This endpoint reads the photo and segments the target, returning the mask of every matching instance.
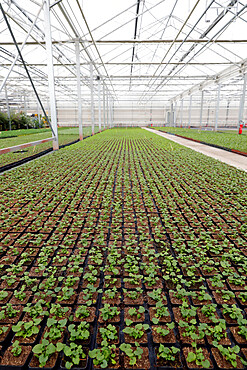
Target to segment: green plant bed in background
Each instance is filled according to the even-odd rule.
[[[6,131],[0,131],[0,148],[4,148],[10,146],[18,145],[24,143],[32,141],[29,135],[46,134],[46,136],[40,136],[41,139],[52,136],[51,129],[49,128],[43,128],[39,129],[26,129]],[[79,127],[59,127],[58,130],[59,135],[79,135]],[[91,126],[83,127],[83,136],[87,136],[91,135],[92,131]],[[99,132],[99,126],[95,126],[95,133]],[[11,139],[11,141],[7,141],[7,139]],[[35,138],[35,140],[41,140],[36,138]]]
[[[51,131],[50,128],[42,128],[38,129],[32,128],[34,129],[23,129],[15,130],[1,131],[0,134],[0,139],[2,139],[14,137],[25,135],[35,134],[49,132]]]
[[[32,129],[9,131],[1,132],[0,137],[0,149],[22,144],[35,141],[40,140],[51,137],[52,135],[50,128],[43,129]],[[0,167],[19,161],[37,154],[46,150],[52,147],[52,142],[45,143],[23,149],[16,152],[7,153],[0,156]],[[79,138],[79,127],[68,128],[66,127],[62,127],[58,128],[59,142],[60,146],[68,144],[75,141]],[[83,127],[83,133],[84,137],[91,135],[91,127]],[[95,128],[95,134],[100,130],[97,125]]]
[[[210,144],[218,145],[226,148],[241,151],[247,153],[247,129],[243,130],[243,134],[241,135],[238,134],[237,131],[230,130],[214,132],[215,131],[208,131],[197,129],[176,128],[172,127],[155,127],[156,130],[167,132],[179,135],[201,141]]]

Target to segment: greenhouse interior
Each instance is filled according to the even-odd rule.
[[[116,370],[207,369],[247,369],[247,50],[247,1],[238,0],[0,0],[0,304],[0,370],[71,370],[108,369]]]

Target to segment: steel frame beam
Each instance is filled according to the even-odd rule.
[[[137,16],[135,16],[122,24],[109,32],[100,39],[101,40],[106,37],[123,27],[129,23],[133,21],[135,21],[136,17]],[[166,0],[162,0],[152,6],[141,13],[138,15],[141,16],[145,14],[145,13],[149,12],[153,9],[158,6]]]
[[[244,60],[239,61],[237,66],[232,66],[225,69],[219,73],[212,76],[206,80],[202,82],[195,85],[181,93],[173,97],[172,96],[172,100],[176,100],[180,98],[181,97],[185,97],[190,94],[193,93],[193,94],[201,90],[201,89],[205,89],[209,87],[216,82],[221,83],[225,80],[229,80],[230,78],[235,77],[239,75],[244,72],[247,68],[247,59],[242,59]]]
[[[76,39],[75,39],[76,41],[79,37],[79,40],[81,43],[84,51],[89,59],[90,63],[93,63],[98,74],[101,76],[100,72],[94,62],[94,58],[92,58],[90,54],[79,36],[79,35],[73,25],[68,15],[61,4],[59,3],[58,5],[63,15],[70,26],[73,32]],[[79,3],[78,2],[79,9],[83,17],[84,19],[85,17],[81,7]],[[88,29],[88,31],[90,31],[91,32],[89,28],[87,22],[86,24]],[[86,22],[86,18],[85,21]],[[73,42],[73,39],[72,40]],[[92,40],[93,42],[93,39]]]
[[[182,32],[189,19],[198,5],[200,1],[201,0],[197,0],[189,14],[184,22],[182,26],[179,30],[173,41],[166,52],[162,59],[160,63],[163,63],[176,41]],[[153,85],[153,81],[154,83],[160,75],[159,73],[159,76],[155,76],[158,71],[161,65],[162,64],[158,65],[154,72],[152,76],[152,79],[150,79],[150,85],[151,83],[150,89]],[[143,97],[146,95],[144,91],[143,96]]]
[[[80,10],[82,16],[87,28],[92,41],[95,48],[100,59],[101,63],[102,63],[107,76],[111,82],[111,79],[105,66],[99,51],[97,46],[94,40],[94,38],[88,24],[83,11],[81,6],[78,0],[76,0],[76,2]],[[113,84],[111,83],[112,89],[117,98],[117,96],[115,92]],[[100,72],[99,75],[101,76]],[[85,51],[85,46],[84,49]]]
[[[55,132],[55,131],[47,116],[44,108],[39,96],[35,87],[32,79],[22,55],[21,51],[19,47],[16,43],[16,40],[8,20],[1,3],[0,4],[0,9],[7,26],[17,50],[22,63],[30,82],[36,96],[36,98],[37,98],[48,123],[51,129],[53,135],[56,137]],[[44,0],[44,2],[46,1],[48,0]],[[45,2],[44,5],[45,7]]]
[[[56,106],[55,89],[54,72],[53,61],[52,42],[50,16],[50,0],[44,0],[43,7],[44,5],[44,15],[45,33],[46,49],[47,57],[48,79],[49,93],[50,101],[51,123],[53,133],[54,137],[53,146],[53,150],[58,150],[59,148],[58,135]],[[46,112],[45,115],[47,118]],[[49,121],[47,117],[48,123]]]
[[[43,8],[43,4],[42,4],[37,14],[35,19],[32,24],[29,31],[28,32],[24,41],[20,44],[21,46],[19,50],[20,50],[21,53],[25,45],[27,45],[27,41],[38,19],[40,13]],[[0,93],[6,83],[8,78],[12,71],[17,61],[20,56],[18,50],[17,53],[12,63],[10,68],[7,73],[4,79],[1,84],[0,89]],[[19,43],[15,42],[10,43],[15,46],[18,45],[18,44]],[[1,46],[3,44],[1,43],[0,43]]]
[[[206,45],[201,47],[196,53],[193,57],[192,57],[187,61],[189,62],[208,45],[209,41],[212,40],[223,32],[228,25],[235,19],[246,9],[247,5],[244,5],[241,10],[228,21],[227,24],[226,24],[212,36]],[[181,67],[177,73],[181,71],[187,64],[187,62],[185,65]],[[233,0],[229,3],[231,4],[235,4],[237,0]],[[218,22],[218,16],[217,18],[217,22],[215,24],[219,23]],[[180,48],[182,45],[181,43]],[[162,87],[162,83],[161,86],[159,87]],[[164,70],[163,68],[162,72]],[[152,94],[155,95],[155,94],[156,93]],[[166,82],[167,84],[167,81]]]
[[[138,25],[139,15],[140,4],[141,0],[137,0],[136,18],[135,21],[134,38],[134,40],[136,40],[137,34],[137,29]],[[132,76],[133,69],[133,65],[135,54],[135,43],[133,43],[132,53],[131,62],[131,66],[130,75]],[[131,77],[130,79],[130,87],[131,85]]]

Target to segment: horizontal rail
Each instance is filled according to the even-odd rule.
[[[239,64],[241,63],[235,62],[184,62],[169,62],[169,65],[221,65],[234,65]],[[106,62],[103,64],[108,65],[149,65],[147,66],[154,65],[167,65],[167,62],[116,62]],[[54,66],[74,66],[77,64],[72,62],[70,63],[53,63]],[[47,64],[45,63],[26,63],[28,67],[29,66],[45,66],[46,68]],[[11,63],[1,63],[1,66],[11,66]],[[81,62],[80,65],[85,65],[87,66],[91,63],[87,62]],[[102,66],[102,63],[97,62],[94,64]],[[22,66],[22,64],[21,63],[17,63],[14,65],[18,66]]]
[[[127,39],[123,39],[121,40],[95,40],[95,43],[102,44],[139,44],[144,43],[149,44],[153,44],[176,43],[218,43],[216,44],[225,43],[247,43],[247,39],[214,39],[210,40],[206,39],[189,39],[185,40],[181,39],[176,40],[170,39],[149,39],[145,40]],[[74,43],[75,41],[73,38],[68,40],[62,40],[52,41],[52,44]],[[25,43],[28,45],[36,45],[40,44],[41,45],[45,44],[45,41],[30,41]],[[14,42],[5,41],[1,41],[0,45],[7,46],[14,45]],[[90,44],[94,41],[90,40],[79,39],[81,42]],[[22,44],[21,42],[17,42],[18,46]]]
[[[1,149],[0,150],[0,155],[3,154],[9,153],[10,152],[15,152],[19,150],[24,149],[28,147],[34,146],[45,143],[51,141],[52,141],[56,138],[52,137],[50,138],[48,138],[31,142],[18,145]]]

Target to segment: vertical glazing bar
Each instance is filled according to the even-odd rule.
[[[77,103],[78,109],[78,116],[79,134],[79,138],[81,142],[83,139],[83,135],[82,116],[82,106],[81,91],[81,87],[80,68],[80,46],[78,38],[76,41],[75,39],[75,47],[76,61],[76,65],[77,83],[77,87],[78,105]]]
[[[98,77],[98,114],[99,128],[99,132],[101,132],[101,84],[100,77]]]
[[[201,94],[201,100],[200,115],[200,119],[199,124],[200,122],[200,128],[202,126],[202,122],[203,108],[204,95],[204,91],[202,89]]]
[[[94,90],[93,73],[93,65],[91,61],[90,66],[90,82],[91,98],[91,117],[92,131],[92,135],[94,135],[95,131],[95,125],[94,108]]]
[[[5,86],[5,96],[6,102],[7,112],[9,123],[9,129],[11,132],[11,120],[10,111],[8,97],[6,83]]]
[[[192,95],[190,95],[190,99],[189,110],[189,116],[188,125],[190,128],[191,124],[191,118],[192,104]]]
[[[225,125],[227,128],[228,122],[229,114],[230,100],[227,101],[226,114]]]
[[[181,99],[180,112],[180,124],[182,128],[183,122],[183,99]]]
[[[245,73],[244,76],[243,87],[242,91],[242,95],[240,97],[239,115],[238,120],[238,129],[240,125],[242,122],[243,124],[243,117],[245,101],[246,91],[247,77],[247,73]]]
[[[114,128],[114,97],[112,100],[112,125]]]
[[[53,150],[58,150],[59,148],[58,136],[57,121],[56,103],[55,96],[55,92],[54,69],[53,64],[52,41],[51,33],[50,14],[50,0],[44,0],[44,10],[45,32],[45,38],[46,44],[48,77],[48,82],[50,102],[51,124],[55,137],[53,141]]]
[[[113,129],[114,124],[113,126],[113,97],[111,100],[111,126]]]
[[[24,111],[26,115],[27,113],[26,99],[26,93],[24,90],[23,94],[24,102]]]
[[[39,128],[41,128],[41,121],[40,114],[39,103],[37,100],[37,117],[38,115]]]
[[[107,110],[107,128],[109,128],[109,103],[108,90],[106,93]]]
[[[27,107],[26,96],[26,92],[24,89],[23,93],[24,101],[24,111],[26,115],[27,113]],[[26,123],[26,127],[28,130],[28,123]]]
[[[207,124],[206,124],[208,127],[209,123],[210,109],[211,100],[210,102],[209,100],[208,104],[208,108],[207,113],[208,111],[207,118]]]
[[[109,96],[108,108],[109,110],[109,128],[111,128],[111,97]]]
[[[165,124],[166,126],[166,123],[169,127],[170,125],[170,112],[168,111],[166,111]]]
[[[171,102],[170,110],[170,114],[169,125],[170,127],[174,126],[174,111],[173,113],[174,107],[173,102]]]
[[[105,86],[103,83],[103,110],[104,126],[104,130],[106,127],[106,109],[105,94]]]
[[[218,87],[217,98],[216,106],[215,119],[215,125],[214,130],[217,131],[218,127],[219,112],[220,102],[220,98],[221,86],[219,83]]]
[[[175,101],[174,114],[174,127],[176,127],[176,120],[177,116],[176,118],[177,110],[177,101]]]

